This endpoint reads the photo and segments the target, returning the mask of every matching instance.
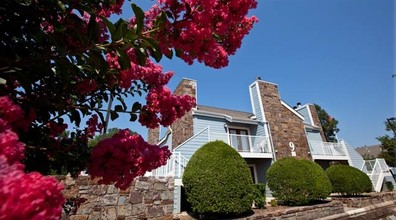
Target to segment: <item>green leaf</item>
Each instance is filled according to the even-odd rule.
[[[120,96],[116,98],[118,99],[116,100],[119,100],[122,105],[123,109],[123,111],[127,109],[127,105],[125,103],[124,99]],[[124,95],[127,97],[125,93]]]
[[[121,40],[123,37],[123,30],[127,28],[128,26],[128,25],[124,20],[120,18],[115,24],[116,30],[115,29],[115,33],[116,34],[112,35],[112,40],[115,41]]]
[[[144,66],[146,65],[147,58],[147,54],[146,56],[144,48],[137,48],[135,51],[135,52],[137,56],[139,61],[139,65]]]
[[[116,112],[123,112],[124,110],[122,106],[123,105],[116,105],[114,109],[115,109]]]
[[[136,112],[140,110],[142,106],[141,103],[137,102],[135,102],[132,107],[132,112]]]
[[[130,113],[130,121],[132,122],[136,121],[138,117],[137,116],[136,114],[132,113]]]
[[[131,5],[132,9],[134,12],[136,20],[137,27],[136,28],[136,33],[137,35],[141,35],[141,33],[144,27],[144,13],[142,9],[135,4],[133,2]]]
[[[147,45],[151,52],[151,56],[159,63],[162,58],[162,53],[160,48],[158,44],[154,39],[145,37],[145,38],[142,39]]]
[[[110,116],[111,120],[113,121],[119,117],[119,114],[115,111],[111,111]]]
[[[123,70],[128,69],[130,69],[131,66],[129,57],[128,56],[125,50],[124,50],[120,48],[116,48],[116,52],[118,56],[119,60],[118,60],[120,65]],[[140,62],[140,57],[139,60]]]
[[[100,33],[98,24],[97,24],[96,20],[96,16],[92,15],[91,16],[88,25],[88,42],[90,42],[95,41],[98,37]]]
[[[81,121],[80,113],[75,109],[71,110],[69,117],[71,122],[75,122],[76,126],[79,126]]]
[[[106,25],[112,37],[115,33],[116,29],[115,25],[111,22],[105,17],[101,16],[102,22],[103,20]]]

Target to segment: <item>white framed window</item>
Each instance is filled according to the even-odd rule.
[[[243,128],[229,127],[228,132],[229,132],[230,144],[232,146],[238,151],[241,152],[250,152],[250,144],[249,133],[249,129],[245,128]]]
[[[258,183],[257,174],[256,165],[254,164],[248,164],[250,172],[252,177],[253,183]]]

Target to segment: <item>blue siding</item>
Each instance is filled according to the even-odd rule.
[[[182,156],[189,160],[191,157],[195,152],[198,149],[204,144],[208,142],[209,132],[208,134],[208,129],[203,129],[200,134],[199,132],[183,144],[181,145],[179,145],[179,147],[175,149],[175,152],[180,152]]]
[[[210,132],[213,133],[226,133],[226,129],[224,125],[226,124],[226,121],[223,119],[216,118],[204,116],[195,116],[194,119],[194,134],[196,134],[209,126],[210,128]]]
[[[253,113],[254,113],[258,121],[264,122],[265,121],[263,117],[264,113],[263,110],[263,106],[261,106],[260,101],[259,101],[261,97],[259,95],[259,91],[256,83],[250,87],[251,93],[251,100],[253,109]],[[257,128],[257,130],[256,135],[261,136],[265,136],[266,134],[265,130],[266,130],[265,126],[263,125],[259,125]]]

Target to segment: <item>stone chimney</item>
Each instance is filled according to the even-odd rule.
[[[193,119],[192,112],[190,111],[185,114],[182,118],[178,119],[171,125],[172,133],[172,149],[176,148],[178,146],[189,138],[193,136],[194,133],[193,128]],[[195,80],[183,78],[176,88],[174,92],[175,95],[188,95],[193,97],[197,99],[197,83]]]
[[[172,149],[176,148],[177,146],[185,141],[193,135],[193,121],[192,112],[190,111],[185,114],[182,118],[178,119],[171,125],[172,135]],[[174,92],[175,95],[188,95],[197,98],[197,84],[195,80],[183,78],[176,88]],[[158,144],[160,136],[159,127],[154,129],[148,129],[148,142],[154,144],[152,143]]]
[[[259,92],[264,111],[265,118],[269,125],[275,152],[276,152],[276,158],[278,159],[289,156],[295,156],[298,158],[310,159],[308,142],[305,133],[303,119],[298,116],[294,110],[280,99],[280,97],[277,84],[267,82],[258,80]],[[293,145],[294,147],[294,153],[293,150]]]

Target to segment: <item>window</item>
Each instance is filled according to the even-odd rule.
[[[253,183],[257,183],[257,179],[256,168],[254,164],[249,164],[248,167],[249,165],[250,172],[252,177]]]
[[[248,131],[247,129],[241,129],[229,128],[231,146],[235,148],[237,151],[244,152],[250,152],[250,144],[249,140]]]

